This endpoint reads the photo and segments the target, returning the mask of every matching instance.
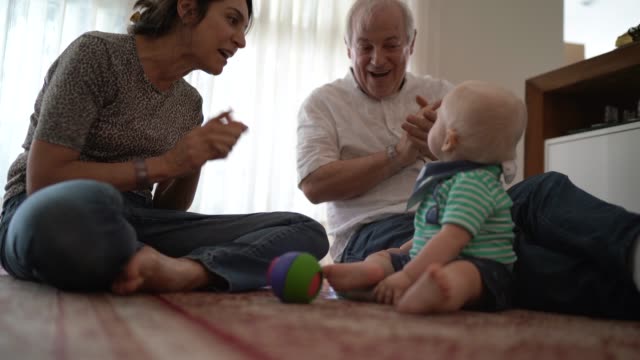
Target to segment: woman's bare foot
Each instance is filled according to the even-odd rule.
[[[362,261],[364,262],[346,263],[327,265],[322,268],[324,276],[335,291],[339,291],[361,290],[373,286],[385,278],[385,270],[380,264],[372,262]]]
[[[112,291],[117,294],[126,295],[141,292],[174,292],[187,291],[199,288],[209,283],[209,274],[203,266],[194,260],[182,258],[172,258],[162,254],[148,246],[143,246],[130,260],[121,274],[112,285]]]
[[[432,264],[427,269],[399,300],[396,306],[398,312],[422,314],[449,312],[459,310],[466,304],[480,297],[482,293],[482,281],[479,273],[473,264],[466,261],[456,261],[443,267],[439,264]]]

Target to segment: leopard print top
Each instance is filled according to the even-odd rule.
[[[23,144],[24,152],[20,154],[9,169],[4,200],[26,191],[26,166],[31,142],[36,139],[64,146],[80,152],[80,160],[96,162],[123,162],[160,155],[172,148],[178,140],[193,128],[203,123],[202,99],[198,92],[183,79],[176,81],[168,91],[160,92],[146,77],[137,54],[134,35],[89,32],[76,39],[51,66],[46,75],[44,84],[35,102],[35,110],[31,117],[27,135]],[[149,198],[152,194],[147,190],[142,193]]]

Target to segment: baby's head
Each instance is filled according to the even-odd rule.
[[[438,112],[438,118],[430,132],[428,142],[430,150],[441,160],[446,161],[464,160],[487,164],[497,164],[516,158],[516,146],[526,126],[526,109],[524,103],[510,91],[488,83],[477,81],[468,81],[459,85],[446,95]]]

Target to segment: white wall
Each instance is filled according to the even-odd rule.
[[[414,10],[416,16],[418,35],[411,67],[414,72],[447,79],[455,83],[470,79],[491,81],[509,89],[524,99],[525,79],[563,66],[563,2],[558,0],[414,0],[409,2]],[[520,143],[518,163],[519,167],[519,175],[516,181],[522,178],[523,160],[523,147]]]
[[[637,144],[637,140],[640,136],[640,122],[636,122],[592,131],[549,139],[545,141],[545,171],[556,171],[566,174],[574,184],[595,196],[606,201],[623,207],[632,212],[640,213],[640,193],[637,188],[640,181],[640,166],[632,166],[640,156],[640,148]]]
[[[617,37],[627,32],[629,28],[640,25],[640,0],[564,0],[564,41],[585,44],[585,58],[590,58],[615,49],[615,42]]]

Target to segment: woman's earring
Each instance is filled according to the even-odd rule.
[[[131,15],[130,20],[131,22],[135,24],[139,22],[141,17],[141,15],[140,11],[137,11]]]
[[[185,14],[182,20],[184,25],[190,25],[195,23],[196,15],[195,11],[193,9],[189,9]]]

